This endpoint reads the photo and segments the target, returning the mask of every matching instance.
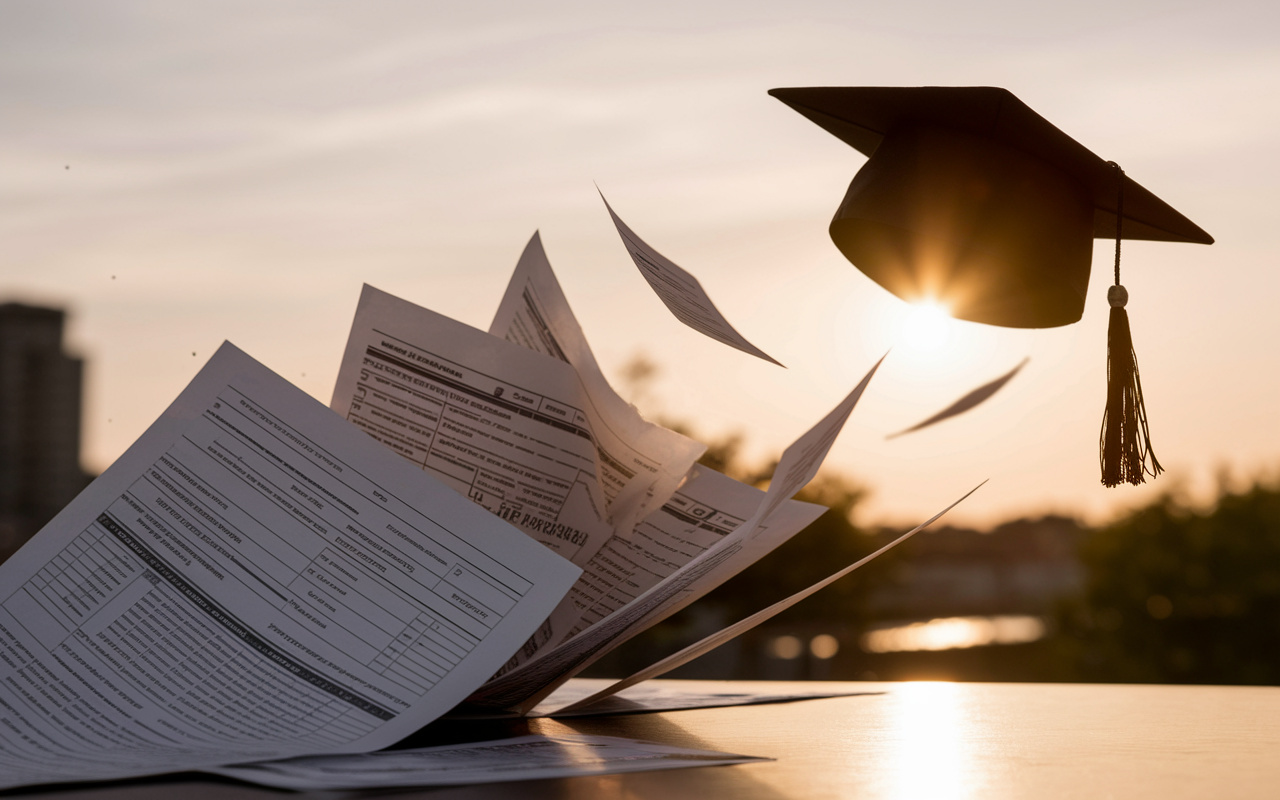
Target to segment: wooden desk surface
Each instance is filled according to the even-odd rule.
[[[45,800],[194,800],[298,797],[459,798],[700,798],[865,798],[900,800],[1110,798],[1280,798],[1280,688],[1021,684],[859,683],[840,686],[878,694],[780,704],[558,721],[540,720],[500,723],[451,723],[447,732],[434,725],[418,744],[499,737],[527,732],[574,732],[615,735],[776,758],[775,762],[574,779],[445,788],[291,794],[187,776],[31,793]]]

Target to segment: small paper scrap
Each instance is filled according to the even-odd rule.
[[[926,428],[942,421],[970,410],[988,399],[1013,378],[1029,361],[1029,356],[1007,373],[996,379],[973,390],[943,410],[929,418],[913,426],[893,434],[888,435],[885,439],[891,439]]]
[[[660,254],[637,236],[616,214],[601,194],[603,200],[628,252],[642,274],[662,301],[676,317],[690,327],[717,341],[780,366],[785,366],[749,342],[723,317],[695,277]]]

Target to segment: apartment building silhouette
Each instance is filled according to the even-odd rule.
[[[89,478],[80,467],[82,360],[63,353],[64,312],[59,309],[37,307],[16,303],[0,303],[0,561],[12,554],[84,488]]]

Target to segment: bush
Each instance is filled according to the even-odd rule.
[[[1059,635],[1054,639],[1060,656],[1079,680],[1213,684],[1280,684],[1280,488],[1260,485],[1243,494],[1224,494],[1211,511],[1193,512],[1168,496],[1110,526],[1088,533],[1080,555],[1089,575],[1082,597],[1064,605],[1058,615]]]

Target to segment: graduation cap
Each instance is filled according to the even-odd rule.
[[[1082,318],[1095,238],[1116,239],[1116,285],[1108,292],[1111,314],[1108,402],[1100,445],[1104,484],[1139,483],[1162,470],[1150,447],[1139,381],[1124,306],[1128,295],[1119,283],[1120,242],[1123,238],[1210,244],[1214,240],[1196,224],[1044,119],[1005,89],[990,87],[818,87],[773,89],[769,93],[870,158],[854,178],[829,228],[839,250],[867,276],[904,300],[935,299],[945,303],[956,318],[1017,329],[1068,325]]]

